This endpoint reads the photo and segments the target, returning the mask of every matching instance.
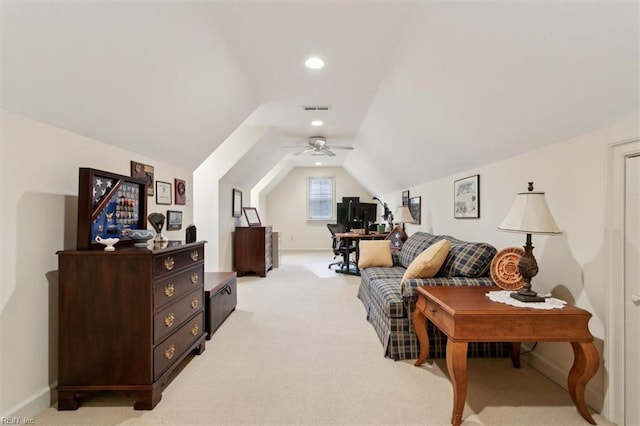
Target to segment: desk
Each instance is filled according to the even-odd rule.
[[[360,276],[360,271],[358,266],[359,254],[359,241],[364,239],[367,240],[376,240],[385,239],[390,233],[380,233],[372,231],[367,234],[362,234],[353,232],[339,233],[334,234],[337,238],[346,240],[346,246],[349,247],[353,241],[355,242],[356,250],[356,264],[355,271],[352,271],[349,267],[349,254],[348,250],[343,250],[343,261],[347,268],[345,269],[340,269],[336,270],[337,273],[341,273]]]
[[[580,414],[591,424],[595,424],[584,399],[584,391],[588,382],[597,372],[599,365],[599,357],[587,325],[592,314],[582,309],[568,306],[561,309],[546,310],[516,307],[492,301],[486,297],[486,292],[501,290],[497,287],[461,287],[418,287],[418,298],[412,319],[420,345],[420,353],[415,365],[420,366],[428,359],[429,344],[424,317],[428,319],[448,337],[446,352],[446,363],[453,387],[453,409],[451,423],[456,426],[461,423],[467,388],[467,346],[470,341],[487,341],[512,342],[512,360],[515,367],[521,341],[566,341],[571,343],[574,354],[574,362],[568,376],[568,390]]]

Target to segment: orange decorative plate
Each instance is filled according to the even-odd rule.
[[[492,261],[491,266],[491,276],[495,283],[501,288],[507,290],[517,290],[523,286],[523,279],[518,270],[518,264],[519,260],[524,254],[524,250],[519,247],[509,247],[498,252]]]

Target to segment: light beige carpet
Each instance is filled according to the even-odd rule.
[[[120,394],[102,394],[85,401],[77,411],[57,411],[55,405],[35,417],[36,425],[447,425],[451,420],[452,392],[444,360],[438,360],[417,369],[410,360],[395,362],[383,356],[383,349],[371,325],[366,321],[363,305],[356,297],[359,277],[339,275],[330,279],[318,277],[303,265],[314,262],[330,261],[332,254],[284,254],[281,267],[270,272],[266,278],[245,277],[238,280],[238,307],[210,340],[203,355],[193,357],[165,390],[161,401],[153,411],[133,411],[131,400]],[[524,363],[521,369],[512,368],[509,359],[470,359],[467,402],[463,417],[463,425],[587,425],[577,412],[567,392]],[[612,424],[597,415],[593,416],[600,425]]]

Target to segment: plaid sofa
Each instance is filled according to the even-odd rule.
[[[394,254],[394,267],[372,267],[361,270],[361,283],[358,290],[358,297],[365,306],[367,319],[373,326],[384,348],[385,355],[395,360],[416,359],[419,353],[419,345],[412,323],[411,315],[417,300],[417,286],[490,286],[494,284],[489,274],[491,262],[497,251],[493,246],[485,243],[474,243],[462,241],[446,235],[438,236],[422,232],[416,232],[406,241],[399,252]],[[444,237],[451,242],[451,248],[443,265],[434,278],[422,279],[413,279],[401,282],[406,269],[417,256],[429,246]],[[468,348],[468,357],[509,357],[509,345],[504,343],[488,342],[470,342]],[[430,346],[429,358],[446,358],[446,336],[427,320],[427,328]]]

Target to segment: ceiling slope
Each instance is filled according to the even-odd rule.
[[[267,129],[254,143],[248,151],[233,164],[220,180],[224,182],[237,187],[250,189],[257,185],[264,176],[268,174],[270,170],[274,168],[282,158],[280,150],[274,147],[278,141],[277,132],[271,128],[259,126],[244,126],[241,128],[262,128]]]
[[[434,3],[428,2],[417,7],[359,131],[354,151],[347,156],[344,166],[356,177],[384,173],[385,178],[377,189],[382,193],[405,189],[410,186],[471,169],[608,126],[631,114],[639,115],[639,22],[638,3],[592,2]],[[357,152],[367,152],[369,161],[362,163]]]
[[[335,159],[374,194],[386,193],[470,169],[610,125],[622,117],[638,113],[639,15],[638,2],[291,2],[269,1],[221,2],[4,2],[2,6],[2,108],[180,167],[196,170],[222,143],[245,126],[270,128],[270,135],[259,142],[246,141],[250,151],[243,156],[256,159],[268,152],[271,166],[292,152],[281,145],[305,145],[309,136],[324,135],[332,145],[352,145],[356,149]],[[241,160],[228,177],[266,184],[252,175],[252,161]],[[305,69],[302,61],[312,55],[323,56],[327,67],[316,71]],[[330,105],[330,111],[308,113],[302,105]],[[302,155],[292,160],[303,166],[312,165],[316,157]],[[313,118],[326,122],[320,130],[309,125]]]
[[[2,107],[38,120],[184,168],[193,170],[253,112],[258,103],[239,67],[217,32],[210,9],[205,3],[135,2],[2,2]]]
[[[260,100],[260,105],[246,121],[246,125],[270,126],[277,130],[280,138],[278,145],[306,147],[310,136],[326,136],[330,145],[351,145],[392,57],[414,5],[410,2],[294,2],[256,1],[252,2],[216,2],[211,5],[215,21],[221,34]],[[303,61],[312,56],[321,56],[327,65],[321,70],[308,70]],[[311,166],[319,159],[307,154],[289,159],[300,166]],[[302,106],[330,106],[330,111],[305,111]],[[311,120],[320,119],[325,123],[321,128],[311,127]],[[281,155],[285,156],[297,150],[280,148]],[[339,165],[323,156],[324,165]],[[340,164],[345,155],[340,155]]]

